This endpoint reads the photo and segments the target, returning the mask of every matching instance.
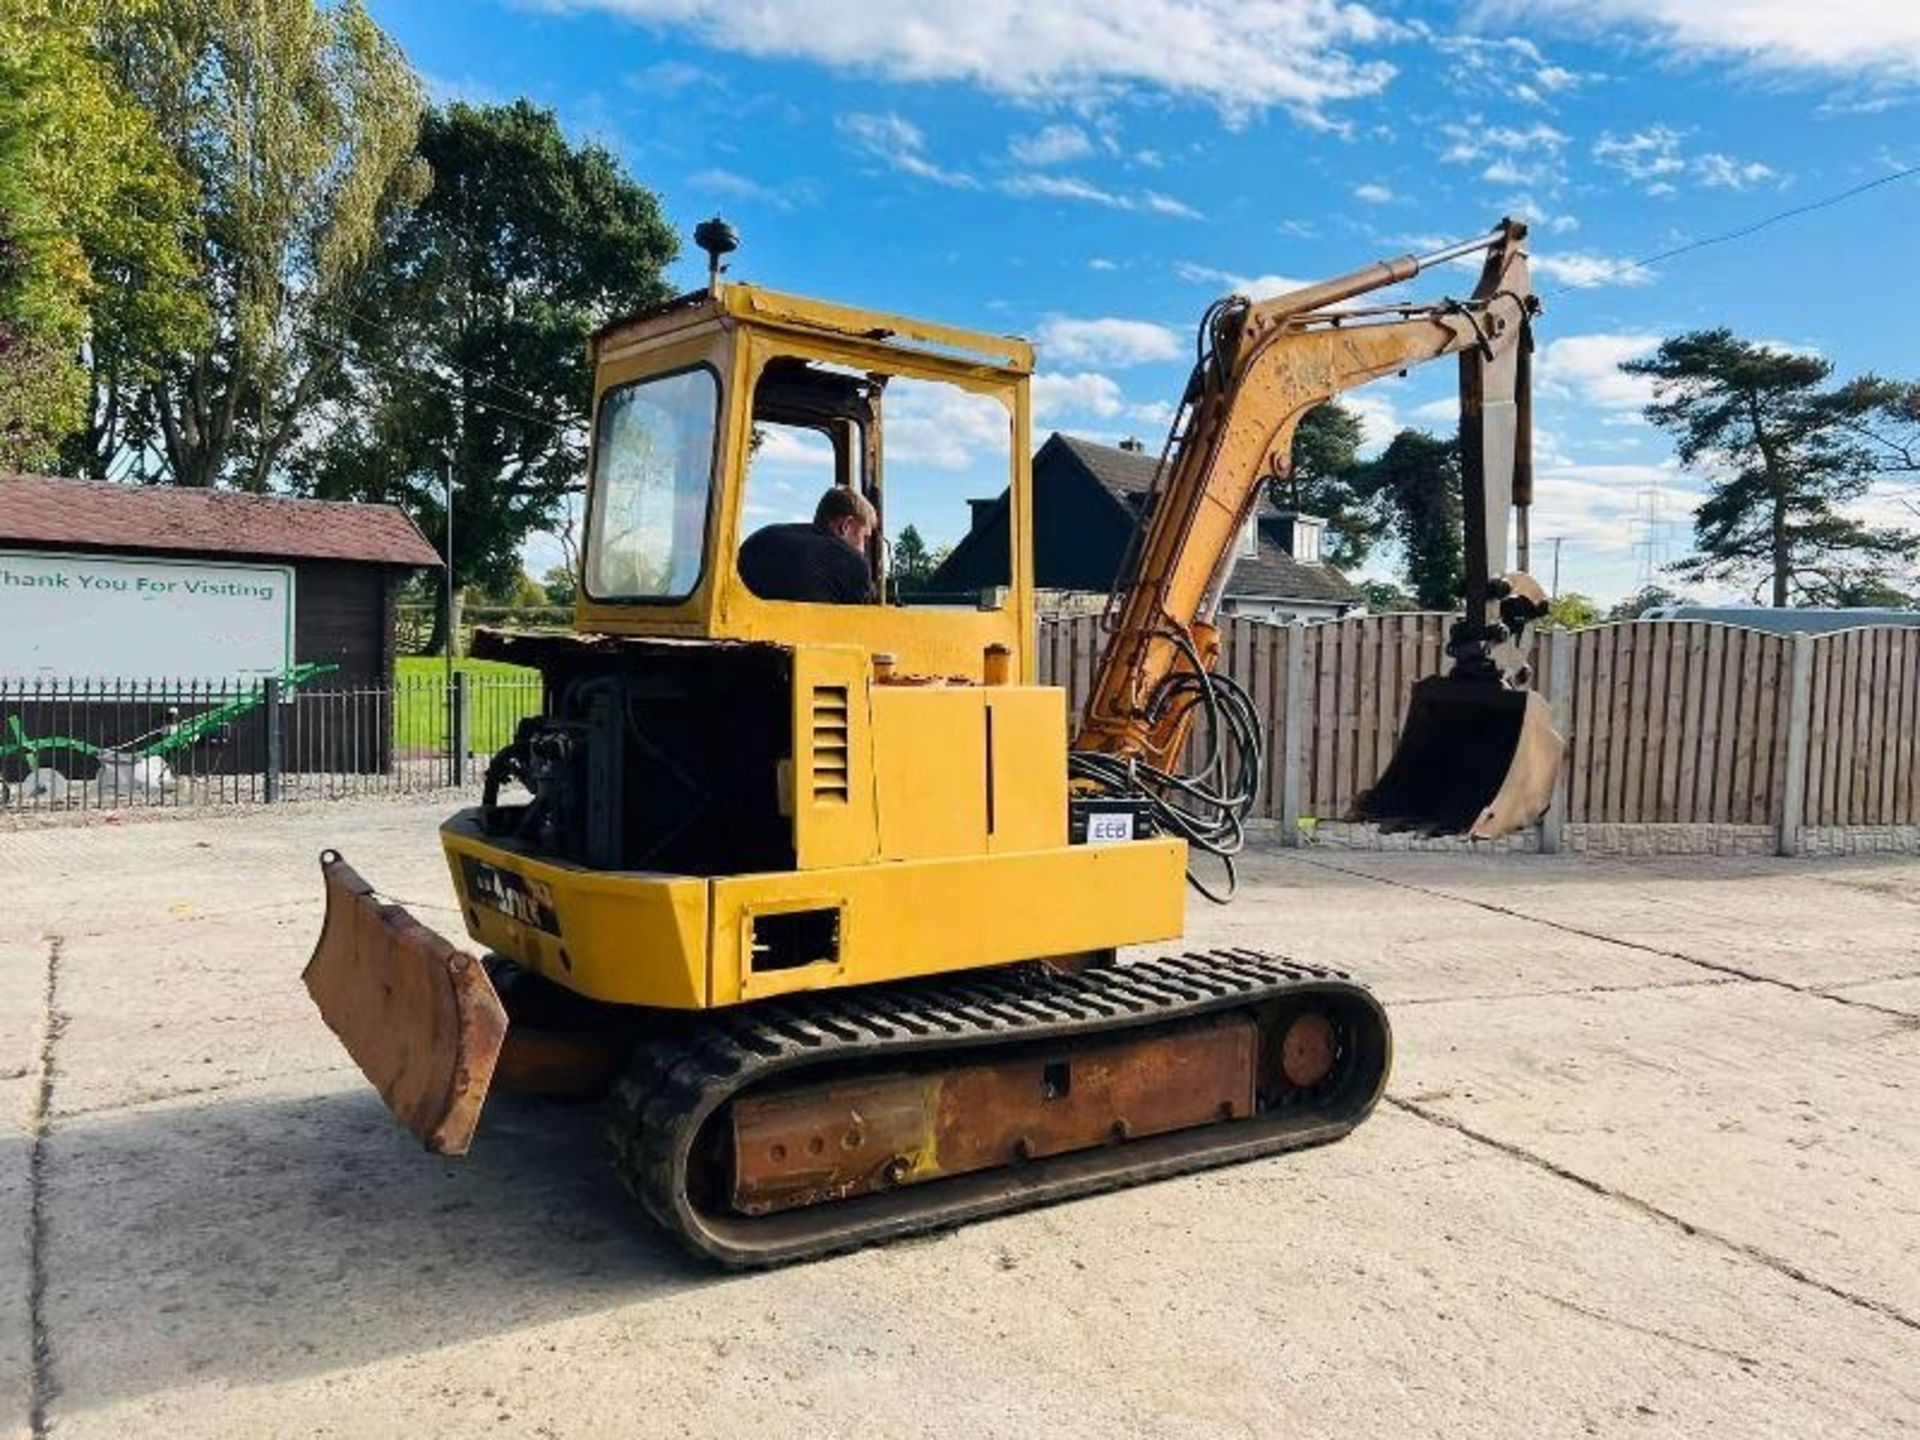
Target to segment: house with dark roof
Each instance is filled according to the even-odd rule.
[[[1032,467],[1035,582],[1043,611],[1086,608],[1084,597],[1107,595],[1145,510],[1158,468],[1158,458],[1133,443],[1116,447],[1054,432],[1035,454]],[[1222,600],[1221,614],[1279,621],[1336,618],[1362,606],[1362,597],[1344,575],[1323,561],[1324,520],[1277,507],[1263,494],[1244,536]],[[1007,494],[972,501],[972,528],[934,572],[926,588],[935,593],[960,593],[1007,585],[1010,549]]]

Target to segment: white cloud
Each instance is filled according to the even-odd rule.
[[[1568,143],[1569,136],[1549,125],[1538,123],[1525,127],[1488,125],[1475,116],[1464,123],[1448,123],[1441,127],[1450,144],[1441,156],[1444,161],[1458,164],[1471,163],[1490,156],[1521,157],[1540,154],[1558,155]]]
[[[1556,337],[1541,348],[1537,362],[1538,389],[1542,397],[1564,399],[1606,411],[1637,412],[1654,398],[1651,379],[1624,374],[1619,368],[1622,363],[1651,355],[1659,346],[1662,336],[1649,332],[1598,332]]]
[[[752,463],[756,468],[764,466],[781,469],[796,469],[823,475],[830,481],[833,473],[834,455],[832,446],[825,436],[802,428],[782,425],[758,425],[759,443],[752,456]]]
[[[1131,209],[1133,204],[1127,197],[1101,188],[1076,177],[1045,174],[1023,174],[1010,177],[1001,184],[1006,193],[1022,198],[1052,198],[1095,204],[1115,209]]]
[[[1444,124],[1440,129],[1447,142],[1440,156],[1443,163],[1459,165],[1482,164],[1480,179],[1489,184],[1547,188],[1556,191],[1565,181],[1564,152],[1570,137],[1544,122],[1522,127],[1489,123],[1475,114],[1463,122]]]
[[[1632,547],[1646,535],[1648,504],[1642,497],[1650,487],[1659,490],[1657,522],[1667,549],[1678,554],[1697,495],[1680,488],[1677,466],[1671,459],[1655,464],[1566,463],[1542,466],[1537,474],[1532,526],[1535,537],[1534,567],[1538,575],[1550,564],[1551,547],[1541,544],[1540,537],[1549,534],[1564,538],[1562,588],[1585,588],[1593,583],[1573,580],[1575,569],[1588,573],[1600,559],[1631,563]]]
[[[1066,124],[1048,125],[1033,134],[1014,137],[1009,143],[1009,153],[1016,162],[1028,166],[1046,166],[1083,158],[1092,154],[1095,147],[1086,132],[1077,126]]]
[[[1087,263],[1090,270],[1105,272],[1115,271],[1119,268],[1116,262],[1102,257],[1094,257],[1089,259]]]
[[[557,0],[563,7],[606,11],[725,50],[765,58],[794,58],[905,82],[962,82],[1028,101],[1092,100],[1141,88],[1197,98],[1236,118],[1278,106],[1313,122],[1328,105],[1381,92],[1395,73],[1391,63],[1353,51],[1393,38],[1401,28],[1354,0],[1053,0],[1043,6],[988,0],[959,5],[901,7],[884,15],[858,0],[787,0],[780,4],[740,4],[735,0]]]
[[[1510,196],[1504,203],[1503,210],[1508,215],[1527,220],[1532,226],[1558,234],[1567,233],[1578,229],[1580,221],[1570,214],[1551,212],[1529,192]],[[1477,258],[1472,263],[1479,264]]]
[[[1583,74],[1549,62],[1535,43],[1521,36],[1491,37],[1467,34],[1441,34],[1418,22],[1409,27],[1424,35],[1446,60],[1440,68],[1441,79],[1457,92],[1547,106],[1553,96],[1568,92],[1584,83],[1605,77]]]
[[[1581,252],[1560,252],[1533,255],[1532,268],[1536,274],[1565,288],[1581,289],[1605,285],[1639,286],[1652,283],[1656,276],[1654,272],[1632,260]]]
[[[451,76],[422,71],[420,78],[427,97],[436,105],[463,103],[476,106],[495,106],[509,104],[512,98],[489,82],[468,74]]]
[[[994,397],[965,390],[947,383],[916,381],[905,377],[893,380],[887,388],[885,443],[889,460],[944,470],[965,470],[982,460],[1000,457],[1001,465],[1010,448],[1010,418],[1006,409]]]
[[[1907,0],[1826,0],[1814,5],[1801,0],[1570,0],[1490,0],[1481,10],[1537,26],[1556,17],[1583,31],[1628,28],[1688,57],[1730,58],[1760,70],[1827,73],[1851,79],[1864,74],[1898,82],[1920,81],[1920,7]]]
[[[1764,163],[1756,161],[1743,162],[1721,153],[1707,153],[1698,157],[1694,163],[1695,172],[1706,187],[1743,190],[1774,177],[1776,172]]]
[[[1136,195],[1108,190],[1075,176],[1046,173],[1024,173],[1007,177],[999,187],[1006,193],[1019,198],[1059,199],[1091,204],[1122,211],[1139,211],[1189,219],[1203,218],[1198,211],[1174,198],[1149,190]]]
[[[1607,132],[1592,146],[1595,160],[1644,185],[1647,195],[1673,194],[1681,177],[1690,176],[1704,187],[1743,190],[1779,176],[1773,168],[1758,160],[1744,160],[1719,152],[1707,152],[1689,159],[1682,150],[1683,135],[1669,126],[1659,124],[1623,137]]]
[[[1367,182],[1354,187],[1353,194],[1355,198],[1369,204],[1390,204],[1395,198],[1394,192],[1386,185],[1375,182]]]
[[[1686,166],[1680,152],[1681,134],[1667,125],[1655,124],[1647,129],[1622,137],[1606,131],[1592,147],[1592,154],[1597,161],[1621,172],[1630,179],[1641,182],[1657,181],[1681,174]]]
[[[939,167],[927,157],[924,131],[899,115],[890,112],[883,114],[852,113],[840,117],[838,127],[860,150],[895,170],[951,188],[978,188],[972,175]]]
[[[1050,363],[1089,365],[1126,366],[1181,358],[1185,353],[1185,342],[1172,328],[1152,322],[1112,317],[1076,318],[1054,316],[1042,323],[1035,341]]]
[[[671,60],[654,63],[625,77],[628,88],[652,96],[669,96],[703,86],[720,87],[721,83],[717,76],[697,65],[681,61]]]
[[[1042,420],[1061,415],[1090,415],[1107,418],[1120,414],[1126,407],[1119,385],[1106,375],[1095,372],[1058,372],[1040,371],[1033,376],[1031,394],[1034,417]]]
[[[1174,267],[1179,278],[1192,283],[1213,285],[1258,301],[1302,288],[1312,282],[1276,274],[1247,275],[1187,262],[1181,262]]]
[[[1141,194],[1140,201],[1142,207],[1152,213],[1197,220],[1204,218],[1201,212],[1175,198],[1148,189]]]
[[[1336,397],[1339,403],[1358,417],[1362,428],[1361,456],[1368,458],[1376,457],[1406,425],[1396,408],[1392,392],[1395,382],[1383,381],[1345,392]]]
[[[689,189],[708,195],[768,204],[783,210],[791,209],[797,198],[803,198],[797,190],[777,190],[738,173],[719,168],[709,168],[695,173],[686,179]]]

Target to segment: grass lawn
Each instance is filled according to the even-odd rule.
[[[496,661],[460,659],[455,668],[467,677],[468,707],[468,750],[488,755],[510,742],[519,719],[539,712],[542,696],[539,671]],[[403,656],[396,659],[393,739],[398,752],[445,751],[447,718],[444,694],[445,661],[439,656]]]

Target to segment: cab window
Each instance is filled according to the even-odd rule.
[[[843,602],[856,590],[842,575],[847,526],[817,525],[823,499],[837,488],[863,496],[878,520],[861,551],[848,550],[868,567],[867,597],[896,603],[976,605],[999,602],[1010,572],[1011,538],[1003,500],[1012,474],[1012,416],[1002,401],[948,382],[862,370],[829,362],[780,357],[768,363],[756,386],[742,521],[743,550],[755,547],[740,566],[742,581],[761,598]],[[965,541],[969,550],[958,567],[941,568]]]
[[[718,380],[710,369],[698,368],[612,387],[602,395],[596,423],[591,510],[588,517],[585,585],[589,597],[602,600],[678,601],[690,597],[700,580],[709,507],[719,399]]]

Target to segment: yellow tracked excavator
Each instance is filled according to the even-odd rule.
[[[696,1252],[731,1267],[775,1263],[1343,1136],[1372,1110],[1389,1074],[1390,1026],[1365,986],[1325,967],[1242,948],[1117,961],[1116,949],[1179,937],[1191,851],[1232,855],[1262,772],[1260,729],[1243,692],[1215,670],[1214,614],[1263,485],[1284,472],[1299,418],[1352,386],[1448,355],[1459,363],[1467,579],[1447,673],[1418,683],[1398,753],[1355,813],[1378,824],[1493,838],[1535,821],[1551,793],[1561,746],[1529,684],[1521,641],[1545,599],[1525,573],[1532,296],[1522,224],[1260,301],[1228,296],[1206,313],[1197,358],[1111,600],[1088,703],[1070,742],[1063,690],[1036,683],[1028,344],[774,293],[721,278],[735,236],[717,219],[695,232],[711,259],[708,288],[607,326],[591,339],[595,400],[575,634],[479,633],[474,653],[539,669],[547,701],[489,766],[481,802],[443,824],[443,847],[476,957],[418,924],[328,851],[326,924],[304,978],[322,1013],[402,1123],[435,1152],[465,1153],[490,1086],[605,1097],[615,1167],[653,1218]],[[780,512],[798,477],[865,498],[880,522],[832,534],[864,568],[867,603],[769,597],[743,576],[742,542]],[[883,541],[958,477],[1005,493],[974,505],[967,545],[1002,550],[1006,583],[960,597],[911,584]],[[1427,304],[1376,297],[1433,265],[1484,256],[1472,295]],[[1516,514],[1519,571],[1502,575]]]

